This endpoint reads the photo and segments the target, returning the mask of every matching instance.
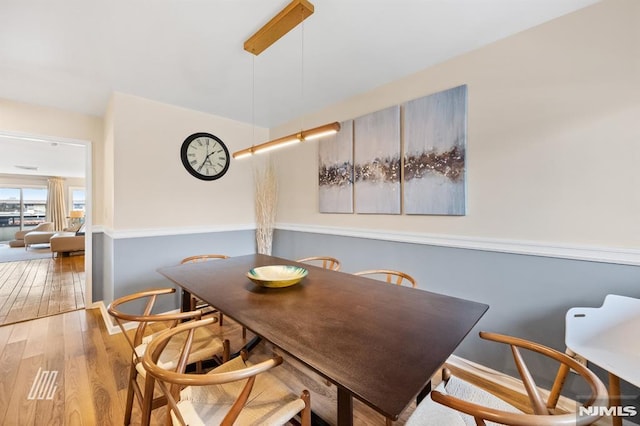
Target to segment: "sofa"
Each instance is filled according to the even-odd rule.
[[[49,241],[52,253],[52,257],[56,257],[56,254],[60,255],[60,254],[83,251],[85,250],[85,237],[83,229],[82,227],[78,232],[58,232],[51,236]]]
[[[28,230],[24,230],[16,232],[13,240],[9,242],[10,247],[26,247],[25,236],[28,234],[34,232],[42,234],[37,237],[34,237],[29,244],[47,243],[49,242],[49,238],[55,234],[53,230],[53,222],[43,222],[38,225],[34,228]]]
[[[38,244],[49,244],[50,238],[56,233],[53,231],[32,231],[25,234],[24,239],[24,243],[25,249],[28,249],[30,246]]]

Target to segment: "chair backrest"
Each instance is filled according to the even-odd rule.
[[[54,226],[53,222],[43,222],[39,224],[34,228],[29,231],[40,231],[45,232],[52,231],[54,230]]]
[[[325,269],[330,269],[336,271],[340,270],[341,264],[339,260],[335,258],[327,256],[312,256],[314,257],[309,257],[301,259],[295,261],[302,263],[307,263],[317,265],[321,265]]]
[[[121,297],[110,303],[107,309],[108,313],[115,319],[132,349],[134,355],[137,357],[135,348],[141,344],[143,338],[147,333],[147,327],[149,323],[156,322],[164,322],[168,323],[169,327],[174,327],[181,321],[201,318],[202,311],[195,311],[175,313],[151,314],[152,310],[158,297],[164,295],[173,294],[176,290],[173,288],[164,288],[144,291]],[[146,300],[142,313],[136,314],[129,313],[122,310],[123,305],[133,304],[134,303]],[[137,322],[138,324],[133,339],[126,331],[126,322]]]
[[[181,264],[207,261],[219,259],[225,259],[229,258],[229,256],[220,254],[204,254],[202,255],[196,255],[192,256],[182,259]]]
[[[411,286],[415,288],[417,284],[415,279],[413,277],[406,273],[399,271],[384,269],[378,269],[374,270],[367,270],[354,273],[354,275],[375,277],[377,279],[384,278],[385,282],[399,285],[403,285],[403,283],[408,282]]]
[[[184,323],[162,333],[151,341],[143,358],[142,362],[147,373],[154,377],[166,397],[169,408],[182,424],[186,424],[178,408],[177,401],[179,390],[186,386],[199,386],[216,385],[250,379],[247,380],[223,423],[232,424],[249,398],[256,376],[282,363],[282,358],[278,356],[271,358],[254,365],[245,365],[246,352],[224,364],[220,367],[206,374],[185,373],[194,334],[197,328],[207,326],[215,322],[213,317],[201,320]],[[158,360],[171,339],[182,333],[187,334],[183,340],[186,342],[180,355],[179,360],[174,370],[167,369],[158,364]]]
[[[513,405],[524,412],[516,413],[474,403],[450,394],[443,393],[437,390],[431,391],[431,397],[434,401],[474,417],[477,424],[481,425],[488,421],[506,425],[533,426],[589,425],[601,418],[603,410],[596,407],[607,407],[609,402],[607,389],[600,379],[591,371],[568,355],[534,342],[514,337],[493,333],[481,332],[480,336],[484,339],[509,345],[524,388],[524,393],[528,398],[528,403],[521,406]],[[569,369],[573,369],[589,386],[591,393],[589,397],[583,404],[586,413],[576,412],[569,413],[557,409],[558,399],[563,386],[566,373]],[[546,397],[537,385],[524,361],[520,348],[539,354],[552,359],[559,363],[559,367],[553,387]],[[499,397],[504,397],[508,392],[500,393],[500,383],[489,382],[483,377],[483,383],[477,382],[486,391]],[[469,382],[473,380],[472,376],[461,377],[465,373],[457,374],[454,370],[454,374]]]

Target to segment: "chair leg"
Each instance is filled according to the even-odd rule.
[[[386,426],[391,426],[393,425],[393,421],[391,419],[387,418],[386,419]]]
[[[154,396],[155,380],[151,375],[147,374],[145,378],[145,386],[143,399],[141,402],[141,409],[142,413],[141,426],[149,426],[150,424],[151,413],[153,408],[154,402]]]
[[[171,410],[169,406],[167,406],[167,408],[165,418],[165,426],[173,426],[173,422],[171,414]]]
[[[130,366],[130,371],[128,385],[126,405],[125,412],[124,425],[127,426],[131,424],[131,419],[133,403],[134,395],[134,382],[137,377],[137,372],[134,364],[132,363]]]
[[[222,362],[224,363],[230,360],[230,342],[228,339],[224,339],[223,342],[223,351]]]
[[[223,319],[224,317],[222,312],[219,312],[219,325],[222,326],[223,324]]]
[[[301,399],[305,402],[305,407],[301,414],[301,426],[311,426],[311,412],[310,393],[306,390],[302,391]]]

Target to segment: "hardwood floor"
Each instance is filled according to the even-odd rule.
[[[85,284],[84,255],[30,260],[0,263],[0,325],[13,323],[57,314],[63,312],[84,308],[85,304],[84,295]]]
[[[124,340],[108,336],[100,317],[90,311],[81,310],[68,313],[0,327],[0,346],[2,353],[0,360],[0,369],[3,379],[0,388],[0,423],[6,425],[108,425],[121,423],[122,409],[118,394],[119,384],[125,381],[118,372],[126,369]],[[55,390],[52,399],[29,399],[29,394],[39,369],[58,373],[54,382]]]
[[[109,335],[98,309],[75,311],[25,322],[0,327],[0,425],[122,425],[126,395],[130,350],[122,334]],[[312,392],[312,405],[314,410],[327,419],[331,419],[335,408],[335,386],[329,386],[299,365],[286,361],[283,365],[274,370],[295,390],[306,388]],[[53,391],[52,399],[28,399],[39,370],[58,373],[55,379],[50,382],[49,389]],[[385,425],[384,418],[355,400],[355,425]],[[242,345],[241,327],[225,317],[224,327],[220,327],[220,336],[230,338],[233,351]],[[255,361],[270,355],[272,349],[262,344],[250,357]],[[164,407],[154,411],[152,420],[154,425],[164,424]],[[139,422],[140,413],[138,407],[134,404],[133,422]],[[414,407],[410,407],[401,420],[394,424],[402,424]]]
[[[69,425],[73,426],[122,425],[126,398],[128,373],[131,350],[122,334],[109,335],[99,309],[81,310],[60,314],[0,327],[0,425],[19,426]],[[261,342],[251,354],[250,361],[257,362],[278,352],[286,361],[271,371],[297,393],[304,389],[311,391],[312,410],[330,424],[334,424],[336,403],[336,389],[299,363],[267,344]],[[354,425],[385,425],[385,419],[368,407],[354,399]],[[233,352],[238,350],[244,342],[241,336],[241,327],[225,316],[224,326],[218,328],[220,338],[229,338]],[[152,425],[164,425],[166,410],[160,407],[152,413]],[[400,419],[393,425],[403,425],[415,408],[414,402],[403,413]],[[500,374],[482,366],[478,372],[497,380]],[[134,404],[132,424],[140,424],[140,411],[138,405]],[[39,373],[41,377],[50,377],[49,381],[35,381]],[[611,425],[610,419],[606,418],[596,424]],[[518,388],[511,380],[503,379],[505,384]],[[152,331],[158,331],[162,326],[152,325]],[[460,365],[472,368],[467,361]],[[34,383],[44,383],[40,388]],[[566,406],[575,407],[575,403]]]

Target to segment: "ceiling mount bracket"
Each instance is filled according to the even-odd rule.
[[[294,0],[248,39],[244,42],[244,50],[245,50],[257,56],[290,31],[302,22],[314,12],[314,6],[308,0]]]

